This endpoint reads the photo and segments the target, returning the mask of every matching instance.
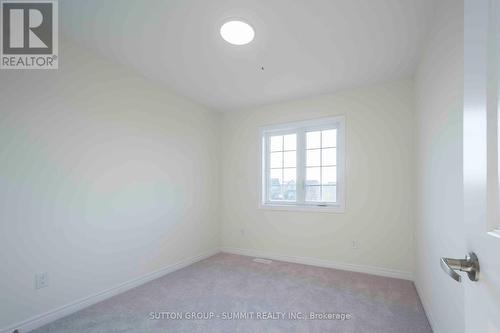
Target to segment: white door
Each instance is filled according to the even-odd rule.
[[[464,214],[466,245],[468,251],[477,254],[480,266],[479,281],[472,282],[462,273],[462,280],[465,290],[465,321],[467,333],[500,333],[500,227],[499,164],[499,130],[498,103],[500,86],[497,82],[499,78],[500,46],[500,0],[465,0],[464,35],[464,128]]]

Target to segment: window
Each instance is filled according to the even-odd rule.
[[[342,212],[344,208],[344,117],[334,117],[323,119],[279,125],[263,128],[261,132],[262,136],[262,189],[261,206],[281,209],[320,210]]]

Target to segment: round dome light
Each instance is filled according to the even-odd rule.
[[[253,40],[255,36],[255,32],[253,28],[248,24],[242,21],[233,20],[227,22],[222,25],[220,29],[220,33],[223,39],[229,43],[235,45],[244,45],[249,43]]]

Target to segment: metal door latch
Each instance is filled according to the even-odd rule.
[[[478,259],[475,253],[471,252],[465,256],[465,259],[458,259],[446,258],[442,257],[440,260],[441,268],[451,277],[458,282],[461,282],[461,276],[455,271],[467,272],[468,276],[471,281],[478,281],[480,272],[479,263]]]

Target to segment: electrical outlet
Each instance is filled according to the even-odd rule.
[[[352,249],[358,249],[358,241],[356,240],[352,240],[352,245],[351,243]]]
[[[43,272],[41,273],[37,273],[35,276],[35,289],[39,289],[43,288],[48,287],[48,274],[47,272]]]
[[[245,235],[246,233],[244,228],[242,228],[241,230],[240,228],[240,233],[241,237],[245,237]]]

